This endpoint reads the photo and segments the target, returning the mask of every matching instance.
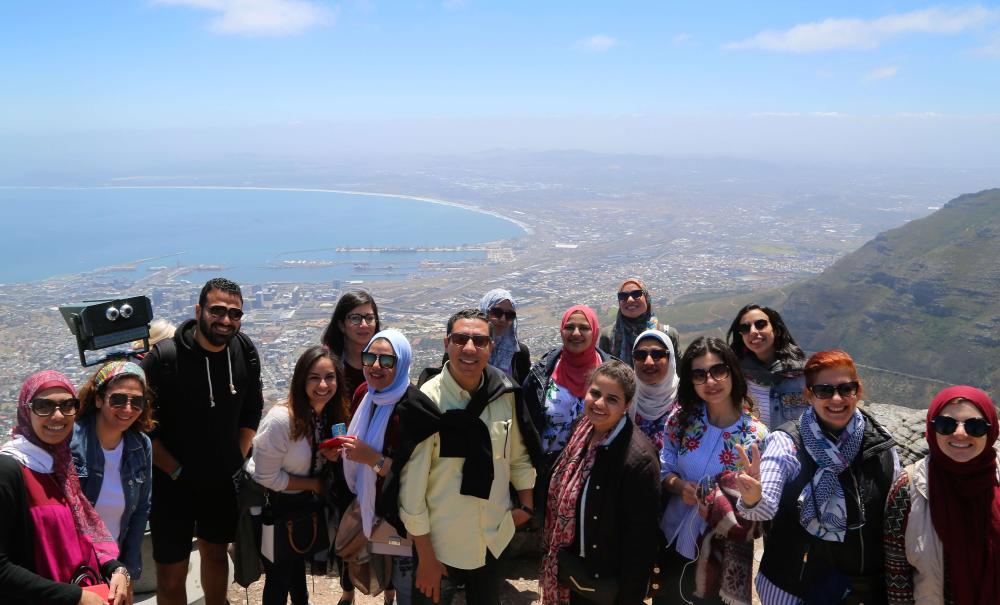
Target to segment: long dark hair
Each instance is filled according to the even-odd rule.
[[[321,341],[327,347],[337,356],[342,356],[344,352],[344,335],[340,327],[340,323],[346,320],[348,314],[355,308],[369,303],[376,318],[375,325],[375,333],[381,332],[381,326],[377,304],[369,292],[362,290],[353,290],[344,293],[339,299],[330,321],[323,334]]]
[[[295,365],[288,396],[287,404],[291,421],[291,440],[313,437],[312,410],[306,388],[309,373],[315,363],[322,358],[329,358],[333,364],[336,373],[337,387],[324,409],[323,414],[335,422],[349,422],[349,412],[342,396],[343,388],[342,374],[338,358],[324,344],[311,347],[301,354]]]
[[[774,333],[774,341],[775,355],[777,359],[805,359],[805,355],[792,336],[781,316],[777,311],[769,307],[756,304],[748,304],[739,310],[730,326],[727,335],[727,342],[739,359],[753,353],[746,346],[739,331],[740,324],[744,315],[753,310],[759,310],[767,316]]]
[[[732,349],[720,338],[703,336],[692,342],[686,349],[678,367],[679,382],[677,396],[677,400],[680,410],[678,418],[679,429],[683,430],[689,419],[702,401],[695,390],[692,378],[692,366],[694,360],[709,353],[715,354],[729,367],[732,386],[731,398],[735,406],[748,413],[754,413],[754,402],[748,391],[747,382],[738,359]]]

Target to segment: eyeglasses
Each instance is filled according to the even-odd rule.
[[[379,354],[368,352],[363,352],[361,355],[361,361],[363,366],[372,367],[377,360],[382,369],[393,369],[397,360],[397,355],[387,354]]]
[[[835,392],[839,394],[841,398],[855,397],[859,391],[860,383],[857,381],[848,381],[836,385],[830,384],[816,384],[808,387],[815,397],[822,400],[831,399]]]
[[[631,298],[637,300],[643,296],[644,294],[643,290],[639,289],[635,289],[637,290],[617,292],[617,298],[619,302],[625,302]]]
[[[54,414],[56,408],[61,412],[63,416],[74,416],[78,412],[80,405],[80,401],[76,398],[71,398],[59,401],[46,398],[36,398],[30,401],[30,407],[33,413],[40,417],[48,417]]]
[[[491,340],[488,335],[476,335],[454,332],[448,336],[451,343],[462,348],[471,340],[476,348],[481,349],[485,348],[489,345]]]
[[[744,335],[749,334],[751,330],[751,326],[759,332],[768,326],[770,322],[767,319],[761,318],[751,322],[746,322],[739,324],[738,330],[740,334]]]
[[[131,405],[132,409],[138,411],[143,411],[146,405],[146,397],[143,395],[129,395],[125,393],[113,393],[107,396],[108,405],[113,408],[118,409],[122,409],[127,405]]]
[[[695,369],[691,370],[691,379],[693,383],[698,385],[707,383],[709,375],[717,382],[721,382],[727,379],[730,375],[730,370],[729,366],[723,363],[719,363],[714,365],[707,369]]]
[[[229,307],[222,305],[214,305],[207,308],[207,312],[216,319],[220,319],[227,315],[231,321],[240,321],[244,313],[241,308],[233,307]]]
[[[512,310],[505,310],[498,307],[494,307],[489,310],[490,316],[497,319],[501,319],[505,317],[507,321],[514,321],[517,315],[516,311]]]
[[[373,325],[377,322],[377,318],[375,314],[365,314],[353,313],[348,315],[347,314],[347,319],[352,325],[357,326],[361,325],[363,321],[368,324]]]
[[[632,352],[632,355],[634,360],[641,362],[645,362],[648,357],[652,357],[655,362],[669,357],[669,351],[662,349],[639,349]]]
[[[931,419],[935,432],[942,435],[952,435],[957,429],[959,425],[963,426],[965,433],[971,437],[982,437],[988,434],[990,426],[989,422],[983,418],[971,418],[964,421],[960,421],[948,416],[939,415]]]

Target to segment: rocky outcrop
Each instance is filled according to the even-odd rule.
[[[925,437],[926,417],[926,410],[909,408],[888,404],[868,403],[865,407],[886,429],[893,437],[897,444],[897,449],[902,465],[905,466],[926,456],[928,449]]]

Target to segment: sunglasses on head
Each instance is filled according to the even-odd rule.
[[[476,335],[454,332],[448,336],[451,343],[462,348],[471,340],[476,348],[481,349],[486,348],[490,343],[491,338],[487,335]]]
[[[698,385],[707,383],[709,375],[717,382],[725,381],[730,375],[730,370],[729,366],[723,363],[718,363],[706,369],[695,369],[691,370],[691,379],[693,383]]]
[[[636,349],[632,355],[634,360],[642,362],[645,362],[648,357],[652,357],[655,362],[669,357],[669,353],[667,350],[659,349]]]
[[[769,325],[769,320],[761,318],[751,322],[746,322],[739,324],[738,330],[740,334],[744,335],[749,334],[751,330],[751,326],[760,332]]]
[[[848,381],[836,385],[830,384],[817,384],[809,386],[809,389],[817,399],[831,399],[835,392],[842,398],[847,398],[856,396],[859,390],[860,385],[858,381]]]
[[[990,426],[989,422],[983,418],[971,418],[964,421],[960,421],[948,416],[938,415],[932,419],[932,424],[936,433],[943,435],[951,435],[956,432],[959,425],[963,426],[965,433],[971,437],[981,437],[986,436],[989,430]]]
[[[517,315],[516,311],[512,310],[505,310],[498,307],[492,307],[489,312],[490,316],[497,319],[501,319],[505,317],[507,321],[514,321]]]
[[[228,307],[224,305],[214,305],[207,308],[207,311],[213,318],[220,319],[227,315],[231,321],[240,321],[244,313],[241,308],[233,307]]]
[[[141,412],[146,407],[146,399],[144,395],[131,395],[124,393],[113,393],[107,396],[107,401],[109,406],[116,409],[121,409],[130,404],[133,409]]]
[[[379,354],[368,352],[363,352],[361,355],[361,361],[363,366],[371,367],[375,365],[376,359],[379,363],[381,368],[386,369],[393,369],[397,360],[397,355],[387,354]]]
[[[361,325],[362,321],[370,325],[376,324],[377,318],[375,314],[366,314],[352,313],[347,315],[347,319],[352,325],[357,326]]]
[[[57,408],[64,416],[74,416],[78,412],[80,405],[80,401],[76,398],[72,398],[59,401],[46,398],[36,398],[30,401],[30,407],[33,413],[40,417],[47,417],[53,415]]]
[[[637,290],[617,292],[617,297],[619,302],[627,302],[630,298],[637,300],[643,296],[644,294],[643,290],[639,289],[635,289]]]

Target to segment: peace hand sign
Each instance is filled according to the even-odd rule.
[[[741,472],[736,476],[737,486],[744,504],[748,506],[754,506],[761,499],[762,489],[760,479],[760,453],[758,445],[755,441],[751,446],[751,451],[749,456],[744,446],[739,444],[735,446],[739,454]]]

